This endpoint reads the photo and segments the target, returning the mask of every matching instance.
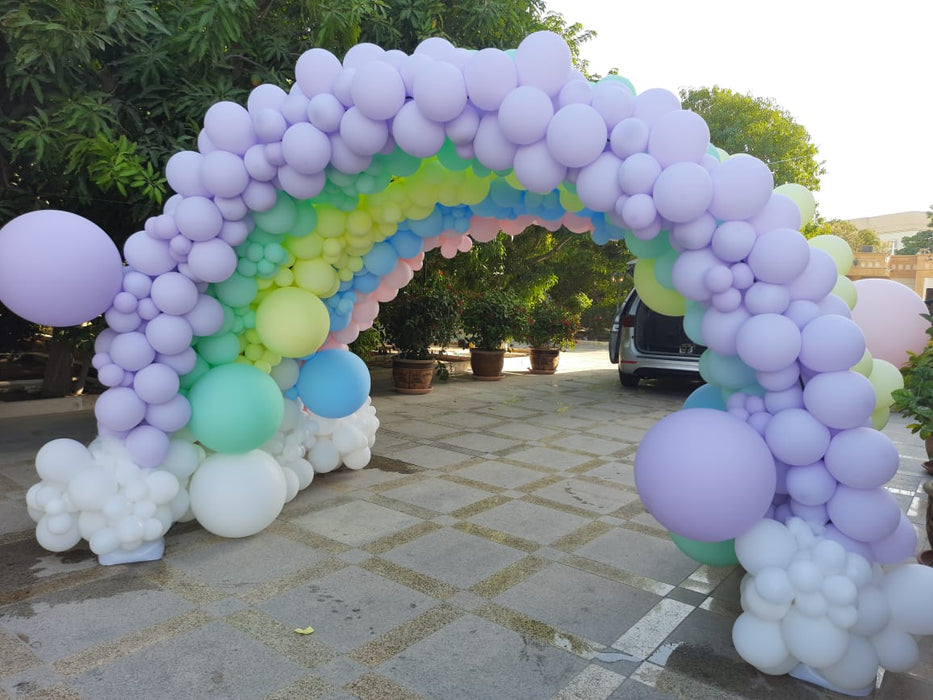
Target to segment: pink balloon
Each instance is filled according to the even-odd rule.
[[[869,278],[854,282],[858,295],[858,300],[851,313],[853,319],[861,328],[865,335],[867,347],[873,357],[885,360],[898,367],[902,367],[908,360],[907,351],[921,353],[928,339],[925,331],[930,325],[919,315],[928,313],[925,303],[914,291],[905,285],[890,280]]]
[[[710,542],[726,540],[742,534],[758,521],[770,507],[776,484],[775,464],[767,445],[759,434],[743,422],[722,411],[701,408],[683,410],[668,416],[654,425],[643,438],[635,457],[635,479],[639,494],[648,511],[671,531],[688,538]]]
[[[478,242],[487,242],[493,240],[498,234],[499,230],[499,224],[496,219],[482,218],[474,215],[471,219],[469,232],[471,237]]]
[[[0,229],[0,300],[14,313],[37,324],[53,326],[71,326],[86,322],[107,311],[123,283],[123,266],[118,250],[106,233],[92,222],[75,214],[54,210],[29,212],[13,219]],[[152,240],[143,232],[142,237]]]

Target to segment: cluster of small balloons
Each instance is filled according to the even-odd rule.
[[[919,653],[915,636],[933,634],[929,568],[911,563],[886,572],[879,565],[821,535],[821,528],[794,516],[784,524],[767,518],[736,539],[735,548],[740,563],[747,572],[741,583],[742,614],[733,627],[733,641],[740,656],[766,674],[778,675],[791,672],[849,694],[866,694],[874,688],[878,666],[894,671],[907,671],[918,663]]]

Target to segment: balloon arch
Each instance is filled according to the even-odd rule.
[[[377,428],[366,365],[346,348],[421,266],[424,251],[439,247],[448,258],[504,231],[515,236],[530,224],[590,233],[596,243],[624,239],[637,258],[635,285],[650,307],[684,317],[688,335],[709,348],[700,362],[706,385],[648,432],[636,455],[636,484],[644,504],[688,555],[708,564],[743,564],[742,608],[732,637],[740,655],[766,674],[798,674],[855,695],[873,686],[878,666],[903,671],[917,663],[916,635],[933,634],[933,570],[904,563],[915,551],[916,532],[884,485],[897,472],[898,450],[882,432],[905,348],[923,346],[922,301],[901,285],[869,280],[858,291],[865,305],[882,304],[881,329],[873,329],[855,313],[856,287],[843,276],[853,259],[845,243],[831,235],[808,242],[798,231],[813,214],[813,197],[796,184],[775,188],[767,164],[743,153],[731,156],[710,144],[707,124],[665,89],[637,93],[625,79],[612,75],[594,84],[572,69],[568,47],[557,35],[541,31],[526,38],[515,51],[466,51],[438,38],[424,41],[411,56],[366,43],[351,48],[342,62],[323,49],[310,49],[298,59],[291,91],[264,84],[251,91],[246,107],[223,101],[207,110],[196,150],[176,153],[165,171],[175,195],[124,245],[125,264],[104,231],[67,212],[43,211],[22,215],[0,230],[0,298],[15,312],[38,323],[73,326],[104,312],[109,327],[96,338],[94,364],[106,389],[95,405],[99,437],[87,447],[70,439],[52,440],[35,457],[39,481],[26,495],[38,542],[51,551],[67,550],[84,538],[103,564],[159,558],[165,533],[175,521],[195,519],[218,536],[239,537],[261,532],[317,473],[366,466]]]

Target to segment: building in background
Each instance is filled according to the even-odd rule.
[[[895,255],[894,253],[900,246],[903,238],[911,236],[928,227],[928,218],[926,212],[904,212],[893,214],[848,220],[859,229],[870,229],[875,231],[883,243],[883,250],[877,251],[871,248],[855,252],[854,264],[847,276],[853,280],[868,278],[883,278],[898,282],[912,288],[919,296],[925,300],[933,313],[933,251],[912,255]]]

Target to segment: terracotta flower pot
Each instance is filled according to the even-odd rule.
[[[925,439],[925,447],[928,459],[933,461],[933,436],[932,436]]]
[[[405,394],[425,394],[431,392],[433,388],[431,384],[435,370],[436,363],[434,359],[421,360],[394,358],[393,362],[392,373],[395,392]]]
[[[470,361],[474,379],[485,381],[496,381],[500,380],[504,377],[503,372],[505,350],[482,350],[474,348],[470,350]]]
[[[529,356],[531,366],[530,373],[535,374],[554,374],[557,370],[560,357],[560,350],[551,348],[539,348],[531,347]]]

